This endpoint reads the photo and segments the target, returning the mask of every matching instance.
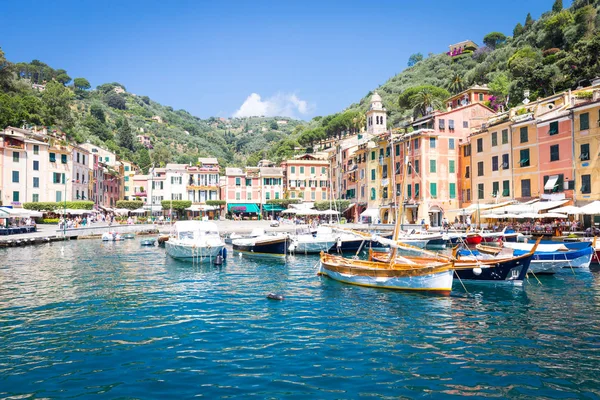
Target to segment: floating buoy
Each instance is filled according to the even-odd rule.
[[[281,301],[284,300],[284,296],[282,294],[270,293],[267,296],[267,298],[273,300],[277,300]]]
[[[473,273],[477,276],[481,275],[482,271],[482,269],[478,267],[474,268],[473,269]]]

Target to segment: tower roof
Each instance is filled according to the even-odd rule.
[[[380,95],[376,92],[372,95],[371,99],[371,103],[378,102],[382,102],[382,99]]]

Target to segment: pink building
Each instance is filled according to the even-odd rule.
[[[403,198],[406,222],[413,223],[418,223],[423,220],[432,226],[439,226],[444,213],[448,210],[459,208],[458,168],[459,152],[459,144],[466,141],[472,129],[477,128],[493,114],[492,110],[479,103],[475,103],[446,112],[437,112],[414,121],[413,125],[414,131],[402,136],[397,143],[401,145],[396,153],[408,155],[409,165],[407,172],[407,179],[404,185]],[[403,162],[396,158],[395,162]]]
[[[320,159],[310,154],[306,154],[299,157],[282,162],[281,167],[283,168],[284,182],[283,186],[285,194],[284,198],[295,199],[300,199],[304,202],[312,202],[326,200],[329,198],[329,162],[325,159]]]
[[[239,215],[252,216],[256,216],[260,213],[261,195],[260,191],[261,189],[259,171],[259,167],[248,167],[245,172],[240,168],[226,168],[225,179],[225,199],[227,202],[227,211]]]
[[[571,122],[569,111],[562,109],[557,109],[539,117],[537,125],[539,160],[539,184],[545,194],[556,193],[563,193],[568,198],[573,198],[573,190],[575,186],[573,160],[573,146]]]

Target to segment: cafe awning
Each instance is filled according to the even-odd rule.
[[[228,209],[229,212],[240,213],[259,213],[259,208],[257,204],[253,203],[232,203],[234,204],[229,204],[227,205]]]
[[[263,211],[272,212],[277,212],[285,210],[286,208],[280,205],[276,204],[266,204],[264,205],[263,206]]]

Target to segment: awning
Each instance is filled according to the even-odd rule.
[[[554,176],[550,176],[544,187],[544,190],[553,190],[555,187],[559,178],[559,176],[557,175],[552,175]]]
[[[239,203],[235,204],[229,204],[227,205],[228,209],[229,212],[240,213],[259,213],[259,208],[257,204],[253,203]]]
[[[197,212],[212,211],[218,208],[214,206],[202,205],[192,205],[191,207],[184,209],[187,211]]]
[[[351,203],[344,211],[343,209],[343,213],[345,213],[349,211],[355,207],[356,205],[356,203]]]
[[[285,210],[286,208],[278,204],[267,204],[263,205],[263,211],[272,212],[277,212]]]
[[[359,215],[362,217],[369,217],[374,218],[379,217],[379,209],[377,208],[368,208]]]

